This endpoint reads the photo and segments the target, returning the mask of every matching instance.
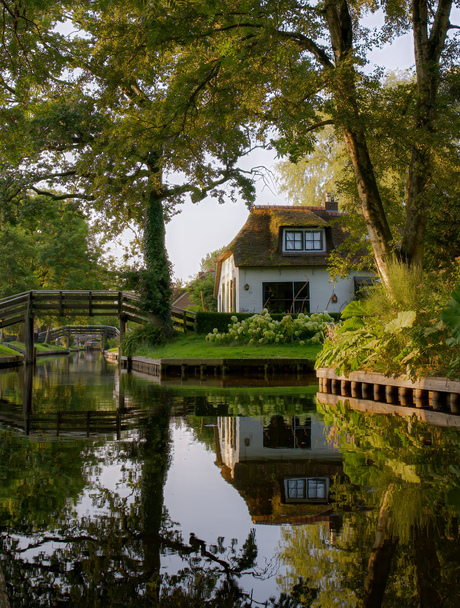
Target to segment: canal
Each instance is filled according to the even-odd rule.
[[[377,415],[316,401],[314,379],[307,377],[303,386],[271,386],[221,387],[217,379],[176,381],[161,385],[141,374],[121,372],[95,351],[39,360],[35,372],[0,370],[0,606],[6,594],[9,606],[143,607],[260,606],[279,607],[450,607],[460,606],[460,432],[456,428],[429,426],[413,418]]]

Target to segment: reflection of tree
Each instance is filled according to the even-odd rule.
[[[18,470],[28,470],[28,480],[37,480],[31,487],[34,496],[22,495],[25,483],[18,483],[17,492],[24,500],[18,511],[3,509],[1,522],[3,535],[1,564],[7,583],[7,590],[11,607],[27,606],[130,607],[156,606],[163,607],[215,607],[256,605],[244,591],[241,581],[242,576],[261,576],[267,574],[256,569],[257,548],[253,531],[242,545],[233,540],[227,547],[220,537],[210,544],[193,536],[185,542],[175,524],[170,522],[163,506],[163,487],[170,459],[169,413],[170,402],[152,404],[138,428],[122,441],[93,444],[82,442],[36,444],[22,440],[14,442],[16,453],[7,441],[2,457],[6,465],[15,462]],[[149,387],[136,388],[129,378],[122,378],[122,384],[127,396],[149,403]],[[182,564],[176,574],[165,575],[160,569],[160,556],[170,554],[179,556]],[[121,477],[115,488],[105,487],[99,479],[104,467],[116,469]],[[292,594],[266,605],[295,607],[298,603]],[[90,516],[77,500],[83,489],[87,500],[91,500],[93,506]],[[13,495],[13,480],[5,490],[5,500]],[[55,488],[46,480],[56,478]]]
[[[460,484],[460,469],[457,465],[460,433],[451,429],[429,427],[415,420],[365,414],[338,406],[320,406],[327,425],[333,428],[331,438],[338,442],[343,451],[344,468],[349,480],[335,486],[335,509],[345,511],[343,529],[339,535],[331,536],[326,524],[316,526],[283,530],[281,558],[288,567],[289,585],[300,578],[316,589],[319,595],[312,605],[326,607],[334,605],[399,607],[458,606],[460,602],[460,584],[458,580],[458,565],[460,558],[458,516],[460,512],[457,496]]]

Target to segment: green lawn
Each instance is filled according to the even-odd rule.
[[[68,350],[64,347],[53,344],[46,344],[42,343],[40,344],[36,343],[35,342],[34,347],[36,347],[38,352],[47,352],[53,350],[59,350],[66,351]],[[14,341],[10,343],[23,351],[25,351],[25,344],[20,342]]]
[[[207,342],[204,335],[190,333],[180,335],[173,341],[159,347],[141,347],[135,355],[156,358],[303,358],[314,360],[321,346],[302,346],[298,344],[254,345],[230,344],[218,345],[214,342]]]
[[[3,344],[0,344],[0,357],[19,356],[21,354]]]

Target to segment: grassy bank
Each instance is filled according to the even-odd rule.
[[[0,344],[0,357],[8,357],[21,355],[18,352],[2,344]]]
[[[136,351],[136,355],[154,358],[302,358],[314,360],[321,347],[320,345],[305,346],[297,343],[269,345],[245,345],[236,343],[224,344],[218,344],[206,341],[204,335],[188,333],[180,335],[172,341],[160,346],[142,346]]]
[[[53,344],[37,343],[34,346],[38,352],[61,351],[68,351],[65,347]],[[14,341],[10,343],[23,352],[25,351],[25,343]],[[18,354],[17,351],[12,351],[16,354]]]

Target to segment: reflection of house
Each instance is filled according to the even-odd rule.
[[[352,300],[363,279],[369,278],[369,273],[352,272],[347,280],[339,280],[332,286],[328,272],[328,258],[330,253],[346,240],[346,234],[341,228],[336,202],[328,200],[323,207],[257,206],[253,208],[245,224],[236,237],[217,259],[217,268],[214,294],[218,299],[218,311],[259,312],[265,307],[271,312],[340,312],[345,304]]]
[[[314,412],[291,417],[273,416],[267,419],[242,417],[218,419],[219,441],[217,455],[223,476],[236,487],[247,503],[253,521],[260,523],[304,523],[330,517],[332,513],[329,503],[329,489],[336,476],[342,476],[342,458],[337,449],[328,444],[323,421]]]

